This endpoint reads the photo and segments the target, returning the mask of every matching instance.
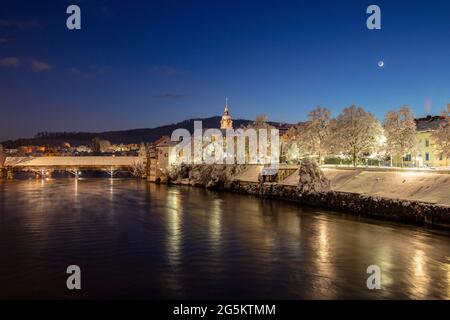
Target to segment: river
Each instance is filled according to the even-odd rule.
[[[450,233],[377,221],[300,206],[294,203],[261,199],[249,196],[214,192],[198,188],[158,185],[132,179],[65,179],[31,180],[0,181],[0,298],[75,299],[83,298],[218,299],[228,298],[279,299],[342,299],[353,298],[376,299],[450,299]],[[69,291],[66,287],[66,267],[74,264],[81,268],[82,291]],[[382,289],[370,291],[366,285],[368,265],[378,265],[381,270]]]

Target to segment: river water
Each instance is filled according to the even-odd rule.
[[[360,218],[300,206],[294,203],[261,199],[250,196],[213,192],[198,188],[157,185],[131,179],[95,179],[77,180],[71,179],[37,180],[0,181],[0,298],[57,298],[68,299],[91,298],[198,298],[339,299],[353,298],[450,299],[450,234]],[[82,291],[69,291],[66,287],[66,267],[74,264],[81,268]],[[381,290],[369,290],[366,285],[368,265],[380,266],[382,286]]]

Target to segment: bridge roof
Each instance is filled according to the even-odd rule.
[[[125,167],[130,166],[139,161],[142,158],[131,156],[120,156],[116,157],[110,156],[84,156],[80,157],[72,156],[50,156],[46,157],[7,157],[4,164],[5,167],[106,167],[110,166],[121,167]]]

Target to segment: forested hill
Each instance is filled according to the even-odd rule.
[[[103,140],[107,140],[114,144],[125,144],[147,142],[151,142],[164,135],[170,136],[175,129],[179,128],[183,128],[192,132],[194,127],[194,121],[198,120],[202,121],[203,128],[218,128],[221,119],[220,115],[208,118],[200,119],[190,119],[177,123],[153,128],[135,129],[119,131],[95,132],[43,132],[38,134],[33,138],[22,139],[5,141],[0,143],[6,148],[15,148],[26,145],[37,145],[56,146],[61,144],[67,142],[74,146],[83,145],[89,145],[92,139],[97,137]],[[235,119],[233,122],[233,127],[238,128],[242,125],[247,125],[253,121],[241,119]],[[278,125],[278,123],[269,122],[273,125]]]

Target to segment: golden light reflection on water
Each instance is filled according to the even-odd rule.
[[[74,194],[76,200],[78,197],[78,179],[74,179]]]
[[[393,251],[391,245],[385,244],[381,246],[379,251],[378,249],[378,253],[375,258],[374,261],[378,263],[382,271],[381,280],[381,284],[382,288],[385,287],[390,287],[393,283],[395,279],[392,278],[391,273],[395,262],[392,251]]]
[[[166,257],[170,270],[165,279],[168,287],[181,293],[183,288],[181,283],[182,269],[182,221],[183,209],[181,203],[181,196],[177,190],[168,190],[166,196],[167,196],[166,217],[167,222],[166,251]]]
[[[409,291],[412,296],[419,299],[424,299],[429,296],[430,278],[429,260],[428,253],[432,248],[427,244],[428,240],[423,234],[418,233],[414,235],[413,245],[410,249],[411,254],[408,267],[409,283]]]
[[[180,249],[182,238],[181,232],[182,228],[182,223],[181,219],[182,213],[182,207],[180,204],[180,196],[176,190],[169,190],[167,194],[167,205],[166,209],[167,215],[167,226],[168,230],[167,237],[167,257],[170,264],[174,267],[179,266],[181,258],[180,255]]]
[[[450,300],[450,255],[448,258],[447,256],[447,261],[444,265],[444,269],[446,270],[447,276],[447,294],[446,299],[449,300]]]
[[[333,298],[335,294],[332,287],[332,282],[335,276],[334,268],[332,262],[332,255],[330,251],[330,232],[329,223],[326,218],[319,217],[316,220],[315,239],[312,240],[314,250],[316,254],[316,258],[313,260],[317,274],[317,276],[313,278],[313,287],[318,296],[328,296],[329,298]]]
[[[220,249],[221,233],[222,206],[221,199],[217,198],[212,201],[211,208],[209,212],[209,220],[208,218],[209,226],[209,234],[212,240],[213,252],[215,252]]]
[[[110,179],[109,186],[110,184],[109,191],[110,200],[111,202],[114,198],[114,180],[112,179]]]
[[[426,272],[424,271],[425,263],[425,253],[421,250],[415,250],[413,257],[413,263],[414,273],[415,277],[422,277],[426,276]]]
[[[240,214],[246,222],[243,227],[243,232],[248,235],[246,242],[248,242],[246,245],[247,254],[254,259],[261,261],[278,261],[279,248],[277,246],[278,235],[277,230],[281,214],[278,214],[277,209],[274,205],[267,205],[269,202],[263,202],[258,204],[258,207],[252,207],[252,204],[243,202],[240,207]],[[271,264],[267,264],[264,270],[259,270],[259,272],[266,273],[272,272],[275,266]],[[260,230],[266,230],[262,233],[257,232]]]
[[[410,294],[420,299],[427,297],[429,282],[430,280],[428,276],[427,267],[427,258],[425,252],[419,248],[415,248],[412,255],[411,264],[409,268],[410,274],[412,277],[411,281]]]

